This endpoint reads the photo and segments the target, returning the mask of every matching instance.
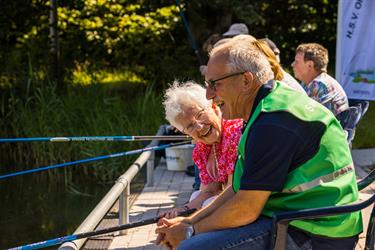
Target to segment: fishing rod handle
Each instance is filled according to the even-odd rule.
[[[163,217],[161,216],[156,216],[156,217],[135,222],[112,227],[110,228],[105,228],[100,230],[84,233],[78,234],[76,235],[77,239],[90,237],[113,232],[122,230],[129,229],[141,226],[149,225],[150,224],[156,223]],[[178,216],[187,216],[197,211],[196,207],[182,212],[178,212]]]
[[[184,211],[178,213],[178,216],[188,216],[192,214],[198,210],[195,208],[190,208],[192,209],[188,209]]]
[[[116,231],[124,230],[126,229],[130,229],[136,227],[157,223],[163,216],[156,216],[156,217],[139,221],[127,224],[120,225]],[[192,208],[178,213],[178,216],[188,216],[197,211],[197,209],[196,208]],[[110,230],[112,229],[108,229],[106,230]],[[115,229],[115,228],[116,227],[112,228]],[[105,230],[107,229],[102,229]]]

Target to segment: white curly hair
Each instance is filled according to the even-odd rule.
[[[164,95],[164,99],[163,103],[165,111],[166,118],[171,125],[182,131],[183,129],[182,125],[176,121],[177,115],[183,114],[186,109],[194,105],[198,105],[200,108],[205,109],[210,108],[212,104],[212,101],[206,99],[206,90],[200,85],[192,81],[182,82],[175,80],[166,91]]]

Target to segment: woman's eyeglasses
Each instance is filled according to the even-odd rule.
[[[198,123],[202,123],[202,119],[203,121],[205,117],[205,109],[201,109],[201,110],[197,112],[194,116],[195,121],[191,123],[186,127],[184,128],[182,132],[185,134],[193,134],[196,129],[198,125]]]

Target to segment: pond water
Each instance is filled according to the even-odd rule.
[[[65,184],[64,180],[58,181],[53,181],[50,177],[42,178],[36,174],[33,174],[25,176],[12,178],[0,181],[0,249],[4,249],[17,246],[28,244],[62,236],[72,234],[90,212],[108,191],[114,183],[109,183],[105,185],[96,183],[92,181],[76,181],[76,183]],[[133,184],[138,187],[145,180],[142,173]],[[132,190],[132,192],[140,190]],[[56,247],[50,249],[56,249]]]

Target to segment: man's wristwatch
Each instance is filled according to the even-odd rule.
[[[193,236],[194,236],[195,231],[193,225],[189,225],[186,229],[185,239],[189,239]]]

